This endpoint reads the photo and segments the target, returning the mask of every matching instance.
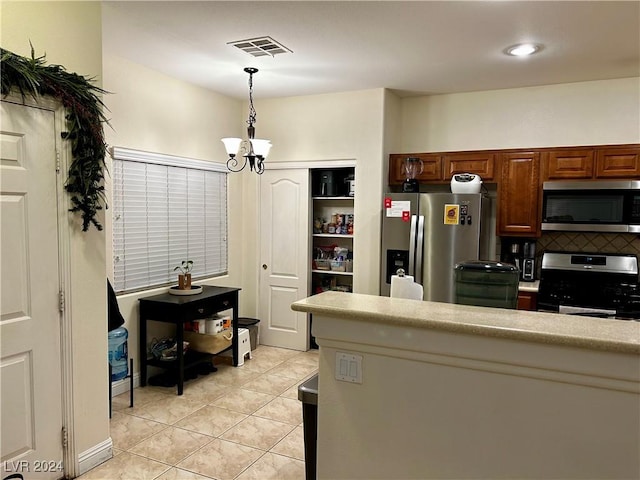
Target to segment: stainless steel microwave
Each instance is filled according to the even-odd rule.
[[[640,233],[640,180],[612,180],[610,181],[549,181],[543,183],[543,203],[542,230],[551,231],[619,232]]]

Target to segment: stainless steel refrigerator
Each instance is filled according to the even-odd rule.
[[[391,277],[401,268],[424,288],[424,300],[454,303],[454,268],[457,263],[470,260],[489,260],[495,257],[495,235],[491,226],[491,199],[482,194],[420,193],[391,193],[385,195],[384,202],[382,238],[381,295],[389,297]]]

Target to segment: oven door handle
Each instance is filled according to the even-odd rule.
[[[558,313],[574,315],[599,316],[604,315],[608,316],[615,317],[617,312],[614,310],[599,308],[579,307],[567,305],[560,305],[559,308]]]

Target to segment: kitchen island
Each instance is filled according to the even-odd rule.
[[[313,313],[313,333],[320,348],[318,411],[318,478],[434,478],[580,478],[589,479],[640,478],[640,323],[543,313],[459,305],[334,292],[327,292],[292,303],[292,310]]]

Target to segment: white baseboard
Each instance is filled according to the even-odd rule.
[[[81,475],[113,457],[113,443],[110,437],[108,439],[102,442],[79,454],[78,459],[79,475]]]
[[[130,390],[130,378],[126,378],[124,379],[112,382],[112,397],[122,394]],[[134,389],[140,385],[140,374],[136,372],[133,376],[133,381]]]

